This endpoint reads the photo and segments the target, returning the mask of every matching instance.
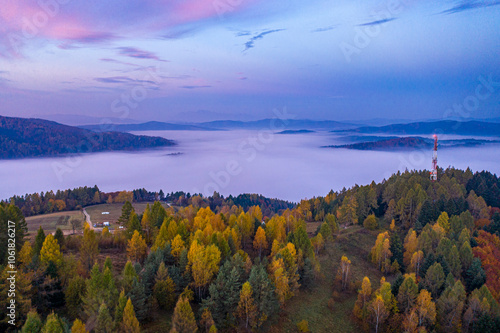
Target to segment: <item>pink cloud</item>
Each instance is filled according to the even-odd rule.
[[[262,0],[168,0],[163,2],[138,0],[108,0],[104,2],[90,0],[82,2],[63,0],[44,0],[40,1],[30,0],[0,0],[0,33],[5,37],[0,37],[0,44],[12,44],[12,36],[18,39],[16,49],[34,38],[47,39],[65,43],[74,42],[85,44],[111,40],[121,37],[135,37],[149,35],[159,35],[187,24],[198,23],[202,25],[207,23],[209,19],[222,18],[234,14]]]

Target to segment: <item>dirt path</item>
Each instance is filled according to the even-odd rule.
[[[86,222],[88,223],[91,230],[95,230],[91,221],[90,216],[85,209],[84,207],[82,211],[85,216]]]

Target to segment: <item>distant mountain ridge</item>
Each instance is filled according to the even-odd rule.
[[[500,136],[500,123],[496,123],[480,121],[468,121],[464,122],[447,120],[445,121],[421,122],[417,122],[406,124],[395,124],[377,127],[375,126],[366,126],[348,130],[336,130],[332,132],[373,133],[388,134],[417,135],[418,134],[447,134],[464,135],[487,136]]]
[[[20,118],[0,116],[0,159],[6,159],[30,157],[37,157],[58,156],[75,153],[82,153],[142,149],[169,146],[175,145],[174,141],[159,137],[141,136],[118,132],[106,132],[98,133],[85,129],[61,124],[51,121],[34,118]]]
[[[214,130],[209,128],[186,124],[178,124],[155,121],[149,121],[149,122],[134,124],[115,124],[93,125],[88,125],[78,126],[81,128],[99,132],[111,130],[121,132],[140,131],[147,131],[170,130]]]
[[[167,130],[216,130],[247,129],[256,130],[265,129],[282,131],[285,130],[334,130],[355,128],[357,126],[352,124],[334,121],[322,121],[303,119],[284,119],[271,118],[252,121],[219,120],[199,123],[191,123],[181,124],[165,122],[153,121],[135,124],[124,124],[88,125],[78,126],[81,128],[99,132],[109,128],[115,131],[123,132],[140,131]]]

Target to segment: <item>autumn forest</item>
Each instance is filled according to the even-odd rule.
[[[181,192],[164,193],[141,190],[104,193],[97,186],[17,196],[0,203],[0,300],[2,309],[9,307],[8,294],[12,292],[8,240],[11,220],[15,225],[15,267],[17,271],[15,284],[16,320],[13,326],[6,311],[1,311],[0,330],[11,332],[285,332],[500,332],[500,179],[490,172],[439,168],[439,180],[431,183],[427,171],[398,172],[380,183],[358,186],[295,203],[249,194],[225,197],[216,192],[209,197]],[[46,230],[41,226],[28,234],[29,217],[66,212],[77,212],[99,205],[118,205],[119,217],[108,226],[97,227],[82,221],[71,220],[72,228]]]

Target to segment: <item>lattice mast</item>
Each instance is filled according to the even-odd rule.
[[[434,145],[432,161],[432,169],[430,173],[430,180],[434,182],[435,181],[437,181],[437,155],[438,139],[437,135],[433,135],[434,139]]]

